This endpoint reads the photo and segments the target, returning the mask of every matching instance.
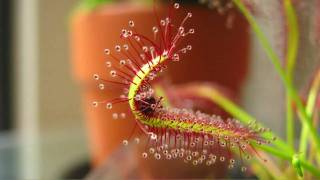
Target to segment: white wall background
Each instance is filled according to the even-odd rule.
[[[56,0],[52,1],[48,0],[15,0],[14,5],[15,26],[14,24],[15,33],[14,54],[15,58],[13,75],[15,82],[15,117],[17,121],[17,130],[22,147],[19,145],[20,155],[20,161],[19,174],[21,179],[36,179],[45,178],[56,179],[61,178],[62,172],[71,167],[80,160],[87,158],[88,154],[83,118],[82,117],[79,90],[71,78],[69,58],[69,43],[68,39],[70,18],[72,11],[76,4],[77,0]]]

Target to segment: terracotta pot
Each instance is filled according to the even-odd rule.
[[[79,10],[75,13],[72,19],[71,33],[72,37],[71,41],[73,72],[75,78],[82,89],[83,106],[87,122],[92,159],[93,165],[99,165],[120,145],[123,139],[128,137],[134,125],[134,121],[129,116],[128,120],[111,120],[112,112],[108,111],[103,107],[93,108],[92,101],[99,99],[109,99],[119,94],[112,88],[106,88],[106,92],[98,90],[96,82],[93,81],[93,73],[103,74],[107,73],[104,63],[107,57],[103,53],[105,48],[111,48],[118,44],[124,43],[120,40],[119,35],[122,29],[127,26],[129,20],[134,20],[137,28],[142,34],[151,35],[151,29],[155,24],[155,20],[152,8],[134,5],[127,3],[122,4],[113,4],[101,7],[93,11],[88,12]],[[181,83],[195,81],[212,81],[228,88],[236,93],[238,93],[247,71],[248,62],[249,36],[247,32],[247,25],[241,17],[237,15],[232,29],[228,29],[225,25],[228,16],[222,16],[215,12],[203,7],[186,7],[176,13],[177,19],[182,19],[186,14],[185,9],[194,13],[191,20],[188,24],[196,29],[196,34],[192,37],[188,38],[188,43],[193,46],[192,52],[183,58],[183,62],[173,63],[169,67],[169,74],[174,83]],[[116,106],[113,110],[120,112],[128,112],[127,106]],[[160,8],[160,14],[164,14],[166,10]]]

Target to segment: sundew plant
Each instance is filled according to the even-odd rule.
[[[104,50],[108,60],[104,63],[109,72],[105,74],[93,74],[94,79],[99,81],[99,89],[104,90],[106,86],[118,86],[123,89],[116,98],[93,102],[93,107],[104,106],[108,111],[112,111],[114,106],[121,104],[128,104],[129,112],[114,112],[112,119],[125,118],[128,113],[133,114],[136,127],[141,134],[132,140],[138,143],[145,143],[146,148],[141,154],[141,158],[165,159],[169,161],[173,159],[180,159],[194,168],[201,164],[214,167],[217,161],[224,163],[231,169],[240,164],[240,168],[243,172],[250,171],[260,178],[265,179],[276,178],[320,178],[320,135],[317,129],[317,113],[319,109],[316,104],[320,86],[320,70],[318,70],[311,82],[307,98],[302,98],[293,83],[294,72],[299,46],[299,27],[295,8],[292,0],[282,0],[281,3],[286,25],[286,55],[284,60],[277,54],[255,18],[254,7],[251,1],[239,0],[221,1],[201,1],[215,7],[219,12],[224,13],[233,8],[237,8],[246,19],[260,42],[261,46],[281,79],[286,90],[287,109],[286,114],[286,139],[282,139],[271,130],[236,104],[215,87],[206,84],[186,85],[181,91],[199,99],[204,99],[216,104],[230,114],[233,118],[224,119],[217,115],[204,113],[193,109],[176,108],[168,96],[165,88],[161,86],[161,75],[171,63],[183,63],[183,57],[192,52],[192,44],[187,44],[189,36],[196,36],[197,24],[192,24],[193,28],[186,28],[189,19],[193,16],[192,12],[185,12],[185,18],[180,20],[175,18],[176,11],[185,11],[179,3],[169,3],[167,16],[163,17],[158,16],[156,5],[154,9],[154,15],[157,22],[154,27],[150,27],[153,33],[152,38],[138,32],[134,20],[128,19],[128,25],[119,33],[124,43],[109,49]],[[298,146],[294,144],[294,136],[295,118],[299,118],[302,129]],[[131,141],[131,137],[122,141],[123,145],[128,145]],[[177,98],[183,98],[183,95],[176,94]]]

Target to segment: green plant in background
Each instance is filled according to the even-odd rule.
[[[80,7],[84,8],[85,9],[91,10],[97,7],[106,3],[109,3],[115,1],[113,0],[82,0],[80,3]]]
[[[269,58],[273,64],[281,78],[284,84],[287,91],[289,104],[288,110],[288,114],[287,130],[290,131],[287,135],[287,141],[289,148],[294,149],[293,140],[294,139],[293,126],[292,107],[291,102],[294,102],[296,104],[298,113],[302,124],[303,129],[301,137],[300,146],[300,150],[303,155],[302,157],[306,157],[306,142],[308,138],[312,139],[314,143],[317,152],[320,153],[320,142],[319,135],[316,130],[316,128],[312,123],[312,117],[317,91],[318,89],[319,79],[315,78],[313,87],[311,90],[308,100],[307,106],[303,105],[303,104],[295,89],[292,81],[294,74],[294,67],[297,57],[298,45],[299,33],[297,19],[295,11],[293,6],[291,0],[284,0],[283,5],[286,13],[288,29],[288,38],[287,63],[286,67],[281,67],[280,59],[275,53],[267,39],[249,11],[240,0],[234,0],[234,2],[247,19],[260,41]],[[316,174],[319,175],[319,168],[314,167],[314,169],[318,169]],[[292,158],[298,158],[294,154]],[[309,136],[311,137],[307,136],[307,132],[310,132]],[[299,161],[303,161],[306,159],[303,158]]]
[[[264,50],[271,61],[282,80],[287,92],[287,141],[278,138],[273,147],[266,147],[262,146],[261,150],[292,163],[292,168],[296,170],[298,176],[302,178],[304,170],[316,177],[320,177],[320,168],[315,164],[314,155],[316,155],[317,160],[319,160],[320,148],[320,139],[315,126],[313,124],[313,120],[312,118],[315,112],[315,105],[317,96],[319,92],[320,77],[320,71],[316,76],[312,84],[307,101],[307,105],[303,104],[301,99],[298,95],[297,91],[293,84],[294,68],[296,63],[298,47],[299,31],[296,12],[292,4],[291,0],[283,0],[283,4],[285,12],[288,30],[287,47],[286,66],[282,68],[281,60],[272,48],[270,43],[248,8],[246,6],[241,0],[233,0],[234,3],[248,21],[252,29],[258,38]],[[248,114],[229,100],[221,95],[216,93],[212,88],[211,90],[202,91],[198,90],[198,95],[207,97],[218,104],[235,117],[243,121],[253,120],[254,118]],[[294,148],[294,115],[293,104],[296,106],[298,115],[302,126],[301,138],[299,144],[299,150]],[[307,153],[307,147],[309,141],[309,143],[313,153]],[[264,136],[276,136],[271,132]],[[276,163],[275,165],[280,166],[277,168],[281,169],[280,163]],[[269,171],[268,173],[272,174],[273,172]],[[284,173],[284,176],[289,175]]]

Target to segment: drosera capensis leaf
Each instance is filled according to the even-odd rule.
[[[230,152],[237,150],[241,159],[249,159],[254,156],[263,159],[255,149],[256,146],[266,146],[274,141],[274,137],[268,136],[261,136],[271,131],[269,129],[258,126],[256,122],[249,119],[244,123],[231,118],[227,119],[223,119],[216,115],[211,115],[200,112],[187,109],[183,109],[164,107],[162,101],[164,97],[156,97],[152,83],[162,71],[164,71],[169,62],[178,62],[182,59],[180,54],[186,54],[192,50],[192,46],[187,44],[183,46],[179,44],[182,40],[196,32],[193,28],[187,29],[185,25],[189,19],[193,17],[192,13],[188,12],[180,24],[174,24],[173,18],[173,11],[180,10],[180,4],[175,3],[168,9],[168,16],[161,20],[155,9],[155,17],[157,24],[151,28],[153,35],[153,39],[138,33],[135,27],[135,23],[132,19],[128,23],[129,28],[124,28],[121,32],[121,38],[126,41],[126,44],[114,46],[114,50],[110,49],[105,49],[105,53],[111,61],[107,61],[106,66],[111,70],[106,78],[95,73],[94,78],[102,83],[98,87],[103,87],[107,84],[119,85],[123,87],[123,91],[120,96],[113,99],[93,102],[93,106],[96,107],[103,105],[112,112],[113,106],[123,103],[128,103],[130,112],[135,116],[135,121],[141,132],[147,137],[146,148],[142,155],[143,159],[151,156],[158,160],[163,159],[181,159],[185,162],[195,165],[204,164],[210,166],[214,164],[218,161],[227,163],[229,168],[233,168],[236,163],[236,159]],[[123,144],[128,145],[130,140],[124,140]],[[241,170],[246,171],[247,167],[242,166]]]

